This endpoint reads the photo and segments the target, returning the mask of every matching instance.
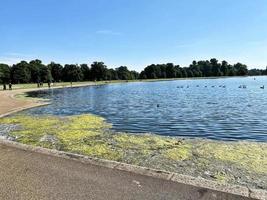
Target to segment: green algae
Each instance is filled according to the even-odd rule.
[[[178,145],[180,146],[172,149],[169,149],[164,152],[163,151],[163,156],[169,159],[171,159],[177,161],[190,159],[192,156],[192,145],[190,144],[181,144],[183,145]]]
[[[145,160],[149,160],[153,156],[157,156],[178,161],[184,160],[189,158],[191,154],[191,145],[187,144],[183,144],[182,140],[172,139],[167,137],[163,137],[150,134],[136,135],[122,133],[112,136],[115,141],[115,146],[123,151],[126,155],[126,159],[132,164],[139,164]]]
[[[94,115],[83,115],[63,117],[47,116],[38,116],[16,115],[11,117],[1,118],[0,123],[5,124],[18,124],[22,127],[9,133],[13,137],[18,141],[27,144],[51,148],[56,146],[62,150],[72,151],[89,155],[97,156],[109,159],[119,159],[130,154],[133,154],[141,158],[147,158],[151,155],[159,154],[163,157],[175,161],[180,161],[192,159],[193,154],[202,160],[198,165],[207,166],[210,160],[217,160],[229,162],[247,170],[252,170],[258,173],[267,173],[267,144],[263,143],[243,142],[228,142],[200,141],[193,143],[189,140],[180,140],[172,138],[157,136],[151,134],[135,135],[123,133],[112,134],[108,131],[112,126],[105,121],[105,119]],[[51,145],[46,141],[41,141],[41,138],[47,135],[53,135],[58,141],[58,145]]]
[[[67,149],[73,151],[71,152],[80,153],[86,155],[97,157],[105,159],[115,160],[117,161],[121,160],[122,154],[122,153],[117,151],[113,151],[111,147],[108,144],[104,143],[93,143],[95,144],[87,145],[83,144],[77,145],[72,145],[67,148]]]
[[[2,118],[0,119],[0,123],[5,124],[17,124],[21,126],[21,129],[17,130],[11,132],[10,135],[11,136],[17,139],[17,141],[26,144],[36,145],[37,146],[41,137],[48,133],[50,134],[54,134],[56,133],[56,129],[55,128],[60,121],[56,118],[51,116],[43,118],[38,117],[21,115],[19,115],[12,117]]]
[[[119,146],[126,149],[137,149],[156,150],[171,147],[175,145],[176,144],[176,140],[166,138],[153,135],[149,134],[140,135],[122,134],[122,133],[114,136],[114,138],[116,141],[118,146]]]
[[[151,134],[143,134],[139,135],[122,133],[115,133],[110,131],[111,124],[107,123],[104,118],[93,115],[82,115],[62,117],[48,116],[39,116],[15,115],[10,117],[0,118],[0,124],[18,124],[19,128],[10,132],[9,136],[13,137],[16,141],[26,144],[82,154],[94,157],[124,162],[132,164],[144,166],[197,176],[207,173],[209,177],[223,183],[234,182],[241,177],[242,181],[248,175],[254,178],[260,176],[263,181],[258,183],[261,187],[267,188],[266,182],[267,166],[267,143],[245,142],[224,142],[205,140],[185,140],[177,138],[164,137]]]
[[[197,156],[229,162],[243,168],[259,173],[267,174],[267,143],[241,142],[231,142],[227,143],[217,142],[209,142],[204,143],[197,148],[195,152],[199,155]]]
[[[98,116],[92,115],[77,115],[79,116],[75,116],[67,117],[67,118],[69,121],[69,123],[65,123],[63,127],[61,127],[67,129],[72,130],[87,130],[100,131],[104,129],[108,129],[111,128],[111,124],[106,123],[104,118]]]
[[[222,183],[226,183],[227,181],[227,175],[223,172],[217,172],[214,176],[216,180],[217,180]]]

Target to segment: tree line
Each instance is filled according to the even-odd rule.
[[[130,71],[126,66],[122,66],[115,69],[108,69],[106,65],[102,62],[95,62],[88,66],[88,64],[80,64],[82,65],[74,64],[67,64],[63,66],[61,64],[52,62],[47,65],[43,64],[41,60],[34,60],[29,62],[23,61],[20,62],[11,66],[4,64],[0,64],[0,83],[7,83],[11,82],[15,84],[22,83],[30,83],[53,82],[66,82],[89,81],[116,80],[131,80],[139,78],[139,73],[135,71]]]
[[[156,64],[158,65],[153,64],[146,67],[140,74],[140,79],[146,79],[169,78],[176,78],[199,77],[207,77],[228,76],[236,76],[259,75],[267,75],[267,70],[256,70],[261,73],[254,74],[254,70],[248,70],[246,65],[241,63],[237,63],[233,65],[230,64],[226,61],[219,62],[218,60],[213,58],[214,59],[203,61],[193,61],[189,67],[181,67],[172,63],[162,64]]]
[[[129,70],[125,65],[114,69],[108,67],[102,62],[93,62],[90,66],[87,64],[65,64],[64,66],[58,63],[52,62],[47,65],[43,64],[41,60],[33,60],[29,62],[23,61],[20,62],[11,66],[4,64],[0,64],[0,83],[5,84],[10,83],[14,84],[23,83],[60,82],[62,81],[66,82],[89,81],[124,80],[147,79],[174,78],[200,77],[223,76],[236,76],[259,75],[267,75],[267,68],[264,70],[256,69],[248,70],[246,65],[239,63],[232,65],[225,61],[220,62],[216,59],[214,59],[203,61],[193,61],[189,67],[181,67],[172,63],[162,64],[153,64],[148,66],[140,73]]]
[[[259,69],[253,68],[255,69],[250,69],[248,75],[251,76],[256,76],[267,75],[267,66],[266,69]]]

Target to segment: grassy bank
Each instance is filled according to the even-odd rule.
[[[82,154],[95,157],[112,160],[148,167],[170,171],[195,176],[199,176],[225,183],[231,183],[244,185],[248,185],[253,187],[267,189],[267,143],[245,142],[228,142],[205,140],[198,140],[166,137],[162,137],[150,134],[141,135],[137,135],[122,133],[116,133],[111,131],[112,125],[107,123],[103,118],[92,115],[82,115],[65,117],[45,116],[41,116],[16,115],[14,116],[0,119],[0,124],[5,124],[5,128],[9,125],[13,127],[7,134],[7,138],[26,144]]]

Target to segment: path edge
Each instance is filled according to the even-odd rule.
[[[48,149],[40,147],[37,147],[16,142],[8,140],[4,138],[0,138],[0,143],[2,145],[19,149],[26,151],[44,154],[47,155],[81,162],[85,164],[89,164],[97,166],[100,166],[112,169],[129,172],[141,175],[148,176],[161,179],[179,183],[187,185],[209,189],[220,192],[223,192],[241,196],[261,200],[267,200],[267,191],[265,190],[250,188],[249,187],[220,183],[215,181],[209,180],[202,178],[198,178],[186,175],[179,174],[161,170],[157,170],[149,168],[133,165],[127,164],[120,162],[102,159],[92,157],[78,154],[60,151],[53,149]]]

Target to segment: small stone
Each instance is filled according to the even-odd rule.
[[[208,176],[212,176],[210,171],[205,171],[204,174]]]

